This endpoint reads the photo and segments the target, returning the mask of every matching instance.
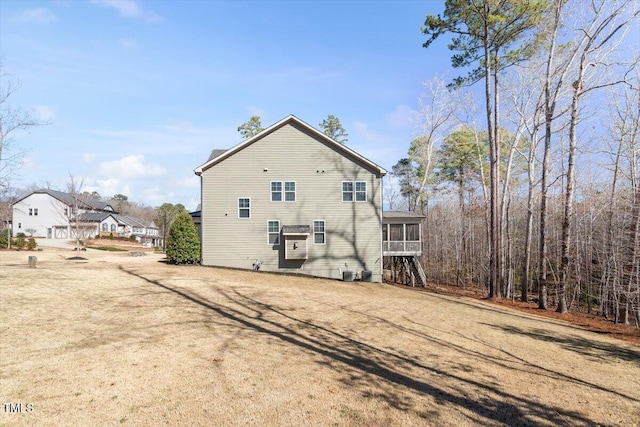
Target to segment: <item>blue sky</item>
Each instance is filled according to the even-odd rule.
[[[260,115],[265,128],[291,113],[315,127],[330,113],[338,116],[349,134],[348,146],[387,169],[405,155],[414,133],[409,117],[416,106],[422,83],[436,75],[451,75],[450,54],[443,40],[426,50],[421,46],[425,39],[420,30],[426,13],[442,13],[444,1],[149,1],[117,0],[39,2],[4,0],[0,3],[0,53],[4,69],[22,84],[11,103],[33,109],[35,116],[52,123],[15,136],[15,143],[27,150],[24,166],[11,184],[16,187],[47,184],[64,191],[70,175],[83,179],[86,189],[108,197],[121,192],[134,201],[157,207],[165,202],[181,203],[194,210],[199,200],[199,179],[192,171],[206,160],[212,148],[229,148],[242,140],[236,128],[252,115]]]

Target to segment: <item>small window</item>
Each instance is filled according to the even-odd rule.
[[[275,220],[276,221],[268,221],[268,244],[271,245],[279,245],[280,243],[280,225],[279,221]]]
[[[342,201],[345,202],[351,202],[354,200],[353,196],[353,182],[343,182],[342,185]]]
[[[238,217],[241,218],[250,218],[250,199],[248,198],[239,198],[238,201]]]
[[[34,208],[34,216],[38,216],[38,208]]]
[[[21,223],[18,223],[18,229],[21,229]]]
[[[282,201],[282,182],[277,181],[273,181],[272,183],[271,181],[271,201],[273,202],[277,202]]]
[[[358,202],[363,202],[367,200],[367,183],[363,181],[360,181],[355,183],[355,196],[356,196],[355,200]]]
[[[33,216],[33,209],[31,208],[29,208],[29,216]]]
[[[103,223],[101,227],[101,230],[105,232],[108,231],[108,225],[107,223]]]
[[[296,201],[296,182],[294,181],[288,181],[290,182],[285,182],[285,201],[289,202]]]
[[[313,225],[314,235],[314,244],[325,244],[326,242],[325,220],[318,220],[314,221]]]
[[[111,224],[111,232],[115,232],[116,230],[116,224]]]
[[[64,215],[65,217],[68,216],[68,208],[64,208]]]

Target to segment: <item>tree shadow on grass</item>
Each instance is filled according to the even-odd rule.
[[[404,324],[397,324],[379,316],[345,307],[339,307],[355,314],[373,319],[379,324],[384,324],[403,333],[423,339],[433,345],[449,348],[457,352],[495,365],[505,370],[516,371],[543,376],[555,380],[562,381],[587,387],[640,403],[640,399],[632,397],[618,391],[607,388],[555,370],[550,369],[525,359],[476,337],[467,336],[459,332],[453,333],[458,337],[502,353],[507,357],[490,356],[480,351],[473,350],[427,333],[425,331],[434,330],[441,333],[451,334],[432,325],[422,324],[403,316]],[[640,353],[610,345],[612,351],[618,350],[625,355],[624,360],[640,362]],[[592,341],[581,338],[576,338],[587,343]],[[492,327],[497,326],[484,323],[480,323]],[[627,360],[626,356],[632,357]],[[513,332],[511,329],[506,332]]]
[[[347,387],[358,390],[364,398],[374,398],[402,411],[412,411],[419,416],[432,421],[438,414],[438,408],[415,408],[415,394],[431,396],[438,404],[457,407],[473,423],[481,425],[500,425],[517,426],[570,424],[574,426],[590,426],[593,422],[577,412],[568,410],[500,390],[497,385],[489,385],[471,378],[465,378],[457,374],[455,369],[447,370],[427,365],[414,358],[370,345],[351,336],[309,320],[299,319],[274,305],[261,302],[232,288],[224,288],[207,283],[207,289],[214,291],[225,299],[226,303],[212,302],[192,291],[163,283],[119,266],[121,270],[150,284],[174,293],[178,297],[204,308],[242,328],[277,339],[284,345],[297,347],[312,355],[320,356],[320,362],[343,375],[342,380]],[[438,386],[439,380],[449,385]],[[425,377],[432,377],[433,381],[427,382]]]
[[[484,324],[490,327],[514,334],[527,336],[538,340],[555,343],[563,348],[580,354],[586,357],[609,362],[614,358],[620,359],[634,363],[640,366],[640,351],[620,346],[592,340],[573,335],[567,335],[552,333],[547,330],[535,328],[529,329],[520,328],[513,326],[489,324]]]

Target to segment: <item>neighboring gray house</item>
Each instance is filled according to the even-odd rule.
[[[147,221],[117,214],[110,205],[102,201],[87,197],[80,196],[76,197],[67,193],[46,189],[31,192],[17,200],[13,205],[12,227],[14,236],[21,232],[29,236],[53,239],[70,239],[76,237],[76,229],[81,238],[94,237],[98,235],[107,236],[129,237],[133,235],[138,242],[159,245],[160,241],[158,228],[153,221]]]
[[[104,213],[106,218],[115,213],[112,207],[105,202],[87,197],[74,198],[71,194],[48,189],[41,189],[29,193],[20,198],[13,204],[12,221],[12,229],[14,237],[19,233],[53,239],[67,239],[73,237],[69,219],[80,215],[92,213]]]
[[[382,281],[383,258],[382,237],[382,177],[387,173],[384,169],[294,116],[289,116],[228,150],[214,150],[208,161],[194,171],[201,177],[201,230],[202,264],[206,265],[302,274],[330,278]]]

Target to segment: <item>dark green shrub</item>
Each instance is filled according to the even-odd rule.
[[[5,248],[7,247],[8,239],[11,235],[11,231],[6,229],[2,229],[4,230],[0,230],[0,248]]]
[[[37,244],[36,240],[32,237],[29,237],[27,240],[26,246],[28,250],[33,250],[36,248]]]
[[[175,219],[168,233],[166,249],[167,261],[172,264],[194,264],[199,262],[200,256],[200,244],[196,228],[188,212],[181,212]]]
[[[25,248],[27,243],[25,234],[23,233],[18,233],[16,238],[14,241],[13,245],[17,250],[21,250]]]
[[[129,240],[132,241],[136,241],[136,236],[132,234],[132,235],[129,236]]]

